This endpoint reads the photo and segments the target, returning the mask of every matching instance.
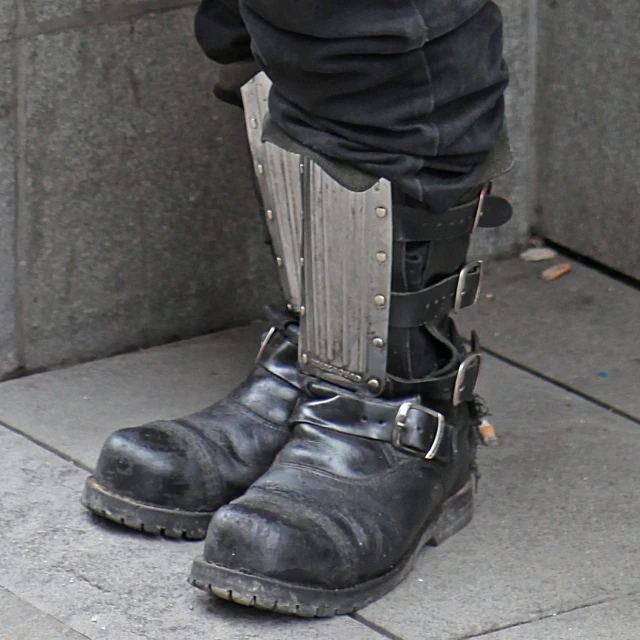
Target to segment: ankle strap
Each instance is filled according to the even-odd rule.
[[[421,405],[419,397],[415,396],[393,401],[384,400],[379,398],[363,398],[341,391],[325,398],[308,400],[299,403],[290,419],[291,424],[302,423],[348,435],[391,443],[397,450],[428,460],[449,461],[453,454],[453,434],[456,428],[446,423],[443,414]]]
[[[513,214],[512,208],[509,202],[503,198],[495,196],[489,194],[490,185],[486,185],[482,190],[479,197],[450,209],[440,214],[432,214],[425,212],[417,211],[415,207],[399,204],[394,204],[394,241],[403,242],[447,240],[473,233],[478,227],[487,228],[493,228],[501,226],[510,220]]]
[[[458,273],[443,280],[436,284],[416,292],[406,293],[392,293],[390,307],[389,326],[397,328],[413,328],[428,324],[436,323],[453,311],[457,312],[476,303],[479,295],[483,277],[483,264],[480,260],[466,266]]]

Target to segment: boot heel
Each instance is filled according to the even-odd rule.
[[[473,514],[473,487],[470,480],[460,491],[447,500],[443,506],[442,511],[435,524],[430,538],[426,544],[433,546],[438,546],[465,527],[472,520]]]

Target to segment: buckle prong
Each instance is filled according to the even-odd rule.
[[[459,313],[462,308],[463,300],[466,290],[467,279],[470,274],[476,270],[479,272],[479,281],[475,296],[472,304],[476,303],[479,297],[483,279],[484,266],[483,261],[479,260],[468,264],[461,270],[458,281],[453,310],[454,313]]]
[[[433,444],[424,456],[424,460],[430,460],[434,458],[439,448],[444,436],[445,422],[444,416],[440,413],[416,403],[408,401],[402,404],[398,410],[393,426],[391,438],[393,446],[399,450],[409,454],[422,456],[423,452],[406,446],[402,444],[401,435],[401,430],[406,428],[406,422],[408,415],[411,410],[416,410],[437,419],[438,422]]]
[[[277,330],[277,326],[272,326],[267,333],[260,346],[255,362],[258,362],[263,354],[268,344],[273,336]]]
[[[483,208],[485,199],[488,194],[489,190],[489,185],[485,185],[482,189],[479,198],[478,206],[476,212],[474,222],[471,233],[475,233],[476,232],[483,214]]]
[[[459,368],[454,387],[453,400],[453,407],[459,406],[462,402],[462,393],[467,390],[464,385],[465,379],[468,371],[477,360],[478,374],[479,372],[482,360],[482,353],[472,353],[462,362]],[[476,392],[478,377],[477,378],[472,393]]]

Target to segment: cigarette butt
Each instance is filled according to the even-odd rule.
[[[479,428],[480,435],[484,444],[487,446],[496,446],[498,443],[498,439],[495,428],[490,423],[483,419]]]
[[[552,281],[560,277],[569,272],[572,268],[569,263],[559,263],[548,268],[544,270],[541,274],[541,278],[546,281]]]

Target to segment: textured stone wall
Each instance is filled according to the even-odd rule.
[[[598,0],[546,0],[540,4],[540,40],[539,53],[537,138],[539,162],[538,214],[542,232],[557,242],[640,280],[640,178],[640,7],[637,0],[620,0],[613,2]]]
[[[0,0],[0,289],[0,375],[69,363],[241,324],[260,316],[264,302],[280,298],[274,267],[252,189],[241,113],[216,101],[210,93],[216,69],[201,54],[192,37],[193,0]],[[534,84],[532,5],[524,0],[504,4],[509,55],[514,75],[509,94],[511,133],[519,160],[517,168],[498,187],[513,199],[518,216],[507,229],[477,237],[474,253],[487,256],[513,251],[529,230],[533,188],[531,126]]]

